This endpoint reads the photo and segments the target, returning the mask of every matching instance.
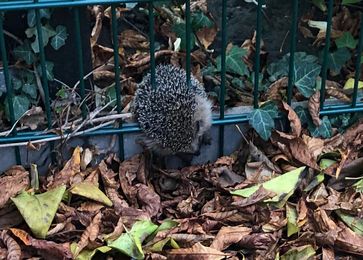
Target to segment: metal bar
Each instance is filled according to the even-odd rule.
[[[325,46],[323,56],[322,72],[322,76],[320,94],[320,107],[323,107],[325,99],[325,86],[327,77],[328,63],[328,56],[330,47],[331,31],[332,16],[333,10],[333,4],[334,0],[328,0],[328,5],[327,22],[326,35]]]
[[[355,67],[355,73],[354,86],[352,98],[352,107],[356,107],[357,102],[358,86],[359,81],[360,77],[361,65],[361,58],[363,47],[363,13],[361,13],[360,20],[360,29],[358,45],[357,51],[357,55]]]
[[[345,113],[349,113],[362,112],[363,110],[363,105],[358,106],[358,105],[354,107],[348,106],[350,107],[336,109],[328,110],[324,110],[320,111],[320,115],[324,116],[325,115],[332,115]]]
[[[115,5],[111,5],[112,25],[113,44],[114,58],[114,63],[115,81],[116,99],[117,111],[119,114],[122,112],[121,97],[120,73],[119,54],[118,33],[117,26],[117,22],[116,9]],[[124,160],[124,144],[123,135],[119,133],[118,137],[119,145],[119,154],[120,160]],[[119,124],[119,128],[123,127],[122,126],[122,120],[120,120]]]
[[[40,61],[42,76],[42,86],[44,91],[45,99],[45,105],[44,103],[46,113],[47,121],[47,125],[48,129],[51,129],[52,125],[52,121],[50,103],[49,92],[49,88],[47,75],[46,62],[44,49],[43,42],[43,36],[41,23],[40,18],[39,10],[35,10],[36,18],[36,24],[38,40],[39,50]]]
[[[150,40],[149,38],[150,48],[150,63],[151,71],[150,69],[151,77],[151,83],[154,90],[156,88],[155,75],[155,45],[154,24],[154,16],[153,3],[151,0],[149,3],[149,34]]]
[[[185,13],[186,33],[186,74],[187,86],[190,86],[191,74],[191,27],[190,8],[190,0],[186,0],[185,9]]]
[[[85,89],[84,78],[83,59],[83,55],[81,38],[80,19],[79,14],[79,10],[78,8],[74,8],[73,12],[74,16],[75,35],[76,41],[76,50],[78,63],[79,77],[79,81],[80,81],[79,85],[80,89],[81,105],[82,116],[84,120],[87,116],[87,109],[85,101]]]
[[[259,0],[258,3],[257,7],[256,28],[256,41],[255,62],[254,67],[255,79],[253,93],[254,101],[253,99],[253,104],[254,108],[258,108],[259,88],[259,80],[260,60],[261,39],[262,21],[262,10],[263,0]]]
[[[96,0],[78,0],[60,1],[40,2],[35,0],[33,1],[16,1],[4,2],[0,3],[0,11],[7,11],[24,10],[35,9],[50,8],[73,7],[77,6],[98,5],[105,5],[125,3],[147,3],[151,0],[100,0],[102,1]]]
[[[0,16],[0,48],[3,66],[4,77],[7,91],[6,95],[8,103],[9,114],[10,120],[11,125],[14,125],[16,120],[15,119],[14,109],[13,104],[14,96],[14,92],[10,77],[8,62],[6,49],[4,35],[3,23],[4,15],[1,11]],[[21,164],[21,159],[20,152],[18,147],[16,147],[15,152],[16,162],[17,164]],[[14,136],[18,135],[17,134],[16,128],[14,128],[12,132],[13,137]]]
[[[290,47],[289,68],[288,84],[287,93],[287,102],[290,106],[292,98],[292,93],[294,77],[294,58],[296,49],[296,45],[297,37],[296,38],[297,30],[298,10],[298,0],[294,0],[293,2],[292,19],[290,31],[291,36],[290,37]]]
[[[221,60],[221,77],[220,98],[220,115],[218,119],[223,120],[225,116],[225,108],[226,76],[226,57],[227,35],[227,0],[222,0],[222,39]],[[224,152],[224,127],[222,124],[219,129],[219,156],[223,156]]]

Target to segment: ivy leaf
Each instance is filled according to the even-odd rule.
[[[272,101],[267,101],[269,102],[265,102],[262,106],[261,104],[260,110],[261,109],[269,113],[269,114],[273,119],[278,117],[279,115],[278,109],[276,104]]]
[[[342,67],[351,57],[351,54],[347,48],[341,48],[336,51],[328,54],[328,68],[330,69],[330,73],[333,77],[334,76],[339,74]]]
[[[26,64],[30,65],[34,62],[35,58],[35,56],[31,48],[30,44],[28,40],[25,40],[23,44],[14,48],[13,53],[16,59],[23,60],[27,63]]]
[[[36,17],[35,10],[33,9],[31,10],[29,10],[27,14],[27,18],[28,26],[30,27],[34,27],[36,23]],[[43,18],[50,19],[51,15],[50,10],[48,9],[39,9],[39,14],[41,19]]]
[[[308,127],[308,128],[310,132],[313,137],[317,137],[328,138],[332,137],[332,128],[331,123],[328,118],[327,116],[324,116],[321,121],[321,125],[318,127],[317,127],[311,122],[309,122]]]
[[[42,41],[43,47],[47,45],[49,41],[49,39],[55,35],[56,35],[56,31],[48,24],[41,26],[42,37]],[[35,40],[31,43],[31,46],[33,50],[35,53],[39,53],[39,49],[38,32],[36,28],[34,27],[30,27],[32,28],[28,28],[25,32],[28,38],[33,38],[31,37],[35,36]]]
[[[269,112],[265,111],[262,109],[255,109],[252,114],[251,118],[249,122],[250,124],[256,131],[261,137],[263,140],[267,141],[271,135],[272,130],[275,126],[273,118],[270,116]]]
[[[226,56],[226,70],[229,72],[237,74],[242,76],[245,75],[249,75],[249,72],[247,67],[242,58],[246,55],[247,51],[245,49],[234,46],[229,50],[229,51]],[[217,70],[221,72],[221,56],[218,56],[216,59],[217,66]]]
[[[17,196],[11,199],[14,203],[30,228],[35,236],[39,238],[45,238],[54,217],[58,208],[59,204],[66,189],[65,185],[56,188],[48,191],[42,194],[32,195],[24,191]]]
[[[303,62],[305,63],[300,63],[295,65],[294,72],[294,80],[295,80],[294,84],[303,95],[308,98],[315,92],[314,86],[315,86],[317,76],[319,75],[321,70],[321,66],[316,63],[311,63]]]
[[[22,81],[18,78],[16,77],[12,77],[11,79],[11,83],[14,89],[14,90],[18,90],[21,89],[21,88],[23,85]]]
[[[213,26],[213,22],[200,10],[197,10],[199,11],[193,13],[191,17],[191,24],[194,31],[198,31],[199,29],[206,28],[210,28]]]
[[[67,30],[65,26],[59,25],[56,28],[56,33],[51,40],[51,44],[54,49],[57,50],[62,47],[65,43],[66,40],[68,36]]]
[[[54,80],[54,76],[53,71],[54,63],[49,61],[46,61],[45,65],[46,69],[46,73],[47,77],[48,80],[52,81]],[[37,70],[40,76],[42,76],[42,71],[40,63],[37,67]]]
[[[184,22],[180,23],[178,23],[173,25],[172,29],[176,34],[177,37],[181,39],[181,44],[180,42],[181,49],[185,50],[186,48],[186,32],[185,30],[186,26]],[[190,43],[192,49],[195,45],[195,41],[196,41],[194,34],[191,33],[190,38]]]
[[[309,112],[306,108],[304,108],[301,106],[297,106],[295,109],[295,111],[298,116],[300,120],[302,125],[306,124],[307,123],[312,120]]]
[[[22,90],[25,94],[29,95],[32,99],[36,99],[37,97],[37,88],[35,84],[33,84],[25,83],[23,86]]]
[[[316,6],[323,12],[325,12],[327,9],[327,7],[325,3],[325,0],[312,0],[312,3]]]
[[[354,38],[350,32],[344,32],[342,36],[335,40],[335,42],[338,48],[342,48],[346,47],[351,49],[355,49],[358,41],[355,39]]]
[[[13,104],[14,114],[15,120],[17,120],[28,110],[30,106],[30,102],[28,98],[26,96],[22,95],[17,95],[13,97]],[[10,118],[10,114],[7,100],[5,100],[5,112],[7,116],[7,118]]]

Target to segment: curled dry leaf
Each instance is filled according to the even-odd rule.
[[[282,77],[270,85],[266,93],[266,99],[269,100],[282,100],[282,90],[286,88],[288,84],[288,77]]]
[[[22,166],[13,166],[4,173],[0,178],[0,208],[4,207],[11,197],[15,196],[23,190],[27,189],[29,186],[29,172],[25,170]]]
[[[142,209],[146,212],[152,217],[156,216],[159,212],[161,208],[161,202],[160,197],[152,188],[147,186],[143,184],[138,184],[136,185],[137,189],[137,194],[138,200],[142,207]]]
[[[30,246],[38,250],[39,253],[46,259],[59,260],[72,259],[72,254],[70,250],[70,246],[69,243],[66,243],[60,244],[50,241],[44,240],[40,240],[36,239],[31,236],[26,232],[20,229],[11,229],[11,232],[21,240],[25,245]]]
[[[73,152],[73,154],[71,158],[65,165],[61,171],[55,175],[53,182],[52,182],[48,184],[48,188],[54,188],[59,186],[63,184],[68,186],[69,187],[73,177],[80,172],[80,168],[81,156],[82,148],[81,148],[77,146]]]
[[[201,43],[203,45],[205,49],[208,49],[209,47],[213,42],[216,36],[218,31],[216,26],[213,26],[209,28],[208,27],[204,27],[197,31],[196,34],[196,35]]]
[[[213,241],[210,247],[219,250],[223,250],[227,248],[232,244],[236,244],[241,240],[243,236],[250,234],[252,231],[252,229],[247,227],[241,226],[229,226],[225,227],[222,227]]]
[[[320,107],[320,93],[321,92],[317,91],[309,98],[308,105],[308,109],[311,116],[314,124],[315,126],[319,126],[321,125],[321,121],[319,117]]]
[[[75,252],[75,256],[78,256],[81,251],[91,242],[95,241],[99,233],[100,225],[102,217],[102,213],[100,212],[98,213],[97,213],[90,224],[83,233],[80,240],[77,245],[77,248]]]
[[[168,254],[168,259],[173,260],[180,260],[184,259],[193,260],[213,260],[224,259],[230,255],[222,252],[213,248],[203,246],[202,244],[198,243],[197,243],[190,248],[172,249]]]
[[[122,31],[121,35],[118,37],[119,39],[120,46],[126,47],[134,49],[148,49],[149,47],[149,42],[147,38],[143,35],[133,30],[128,29],[123,31]]]
[[[173,239],[177,242],[185,247],[188,246],[192,245],[196,243],[201,242],[212,241],[214,238],[214,236],[205,234],[188,234],[174,233],[167,236]]]
[[[282,101],[283,108],[288,112],[288,118],[290,122],[290,126],[292,130],[292,134],[297,137],[299,137],[301,133],[301,123],[300,119],[294,110],[286,103]]]
[[[344,93],[338,89],[334,88],[327,88],[326,90],[326,94],[329,96],[333,97],[344,102],[348,102],[349,104],[351,101],[351,99]]]
[[[20,260],[22,255],[20,246],[19,245],[11,236],[7,234],[7,230],[3,230],[0,234],[0,237],[7,249],[7,259],[10,260]]]

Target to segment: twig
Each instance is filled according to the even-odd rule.
[[[249,142],[243,133],[238,125],[235,125],[235,127],[236,127],[238,131],[241,135],[247,144],[249,143]]]

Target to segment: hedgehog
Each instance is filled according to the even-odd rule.
[[[186,85],[186,71],[173,65],[168,64],[166,65],[158,65],[155,69],[155,88],[152,87],[150,73],[146,74],[141,83],[139,83],[135,96],[133,108],[133,112],[145,137],[142,142],[149,149],[160,155],[168,155],[182,153],[197,155],[204,138],[208,133],[212,123],[212,118],[211,103],[208,99],[202,84],[191,75],[190,85]]]

